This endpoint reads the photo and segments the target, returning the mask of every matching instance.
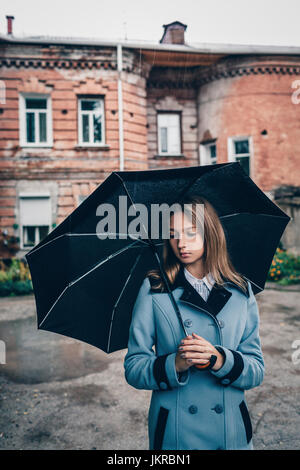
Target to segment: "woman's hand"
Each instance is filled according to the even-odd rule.
[[[208,363],[212,354],[216,356],[217,360],[212,369],[216,371],[221,368],[224,362],[223,355],[210,343],[199,335],[193,333],[181,341],[181,345],[179,346],[175,361],[176,369],[179,372],[186,370],[193,365],[199,364],[203,365]]]

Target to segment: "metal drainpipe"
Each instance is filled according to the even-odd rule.
[[[122,75],[121,77],[122,71],[122,45],[118,43],[117,48],[117,58],[118,80],[118,105],[119,127],[119,140],[120,162],[120,171],[124,171],[124,148],[123,125],[123,109],[122,86]]]

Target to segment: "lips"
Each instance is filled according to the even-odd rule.
[[[187,252],[180,252],[180,256],[188,256],[192,253]]]

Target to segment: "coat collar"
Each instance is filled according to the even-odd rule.
[[[175,281],[171,287],[172,291],[179,287],[183,287],[183,291],[179,299],[179,300],[188,302],[198,307],[207,311],[215,316],[219,313],[228,301],[232,294],[230,291],[223,286],[214,283],[210,291],[210,292],[206,302],[202,297],[190,283],[186,278],[183,269],[183,265],[181,265],[180,269],[175,280]],[[249,296],[248,287],[247,288],[247,293],[245,293],[241,287],[224,277],[223,277],[225,284],[231,285],[235,287],[241,291],[247,297]],[[167,292],[165,289],[161,292],[153,290],[153,292],[159,293],[163,293]]]

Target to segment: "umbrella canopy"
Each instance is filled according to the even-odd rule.
[[[143,204],[151,214],[151,204],[173,204],[188,194],[200,194],[214,206],[224,228],[229,254],[235,269],[250,281],[255,294],[263,290],[268,272],[279,241],[290,218],[260,190],[246,174],[238,162],[194,167],[140,171],[115,171],[59,225],[26,255],[31,274],[36,303],[38,328],[58,333],[81,340],[108,352],[119,350],[127,347],[133,305],[142,282],[149,269],[160,268],[174,307],[180,320],[180,312],[171,292],[163,266],[162,253],[163,241],[159,239],[128,237],[118,220],[120,195],[128,207]],[[98,206],[106,203],[113,205],[116,209],[116,225],[111,233],[116,233],[116,238],[100,239],[97,226],[100,219],[97,210]],[[148,233],[151,233],[151,217],[148,224]],[[128,216],[128,223],[137,216]]]

